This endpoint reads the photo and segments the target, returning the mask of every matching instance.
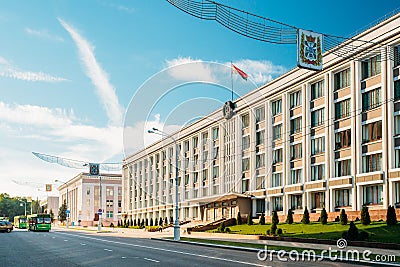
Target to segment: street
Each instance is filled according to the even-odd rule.
[[[313,262],[279,262],[276,258],[272,261],[261,261],[257,259],[257,252],[240,251],[231,249],[215,248],[179,243],[161,241],[144,238],[134,238],[111,236],[104,234],[91,233],[75,231],[55,230],[48,232],[31,232],[17,229],[9,234],[0,232],[0,266],[302,266],[306,265],[311,266],[353,266],[342,262],[319,261]]]

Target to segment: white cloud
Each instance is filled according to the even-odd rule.
[[[50,34],[47,30],[37,30],[29,28],[25,28],[25,32],[30,35],[35,36],[44,39],[46,39],[61,42],[65,41],[64,40],[63,38],[56,35],[54,35]]]
[[[120,105],[116,94],[113,85],[109,81],[107,73],[105,72],[97,61],[94,54],[94,47],[78,33],[78,31],[61,19],[59,17],[59,21],[66,31],[70,34],[78,49],[80,58],[83,64],[86,74],[91,80],[96,89],[96,91],[106,111],[108,117],[110,121],[113,125],[122,125],[123,109]]]
[[[110,3],[112,4],[107,5],[117,10],[125,12],[131,14],[136,10],[133,8],[118,4],[114,4]]]
[[[192,82],[195,81],[216,82],[217,80],[212,70],[208,64],[199,59],[195,60],[190,57],[180,57],[170,60],[166,60],[166,64],[169,69],[168,72],[170,76],[178,80],[184,81],[188,81]],[[187,64],[189,63],[197,63],[195,64]]]
[[[258,84],[263,84],[270,81],[274,78],[286,72],[287,71],[285,67],[277,65],[274,65],[271,61],[265,60],[257,60],[243,59],[232,63],[237,66],[242,70],[247,73],[254,82]]]
[[[15,79],[27,81],[38,82],[57,82],[68,81],[64,78],[53,76],[43,72],[34,72],[30,71],[20,70],[12,65],[9,61],[2,57],[0,57],[0,77],[12,78]]]

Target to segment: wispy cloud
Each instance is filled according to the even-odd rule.
[[[109,5],[108,3],[108,6],[113,8],[119,11],[121,11],[131,14],[136,10],[134,8],[128,7],[123,5],[110,3]]]
[[[255,83],[259,84],[263,84],[270,81],[280,75],[287,71],[285,67],[278,65],[274,65],[271,61],[265,60],[257,60],[243,59],[232,63],[239,67],[249,75],[253,79]],[[229,64],[231,63],[226,63]]]
[[[178,80],[187,81],[199,81],[216,82],[216,77],[209,65],[205,63],[200,59],[193,59],[190,57],[180,57],[170,60],[166,60],[166,67],[171,69],[168,70],[170,76]],[[197,63],[195,64],[187,64],[189,63]]]
[[[18,68],[12,65],[9,61],[4,58],[0,56],[0,77],[3,77],[15,79],[27,81],[38,82],[58,82],[67,81],[67,79],[61,77],[53,76],[49,74],[42,72],[37,72],[21,70]]]
[[[79,53],[80,59],[83,64],[86,74],[91,80],[96,89],[96,91],[106,111],[108,117],[112,125],[122,125],[123,107],[119,103],[117,96],[115,92],[115,89],[109,80],[108,75],[102,68],[99,63],[98,63],[94,54],[94,47],[85,39],[79,34],[77,30],[68,24],[63,20],[59,18],[59,21],[66,31],[70,34],[78,49]]]
[[[46,30],[37,30],[29,28],[25,28],[25,32],[30,35],[38,37],[44,39],[51,40],[55,41],[62,42],[65,40],[61,37],[56,35],[51,34]]]

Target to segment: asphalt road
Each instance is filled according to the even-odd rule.
[[[215,248],[180,243],[160,241],[143,238],[115,237],[102,234],[73,231],[53,230],[49,232],[30,232],[18,229],[10,233],[0,233],[0,266],[97,266],[111,266],[115,267],[124,266],[223,266],[231,267],[238,266],[354,266],[341,262],[321,261],[311,262],[280,262],[276,258],[272,261],[260,261],[257,257],[257,252],[240,251],[231,249]]]

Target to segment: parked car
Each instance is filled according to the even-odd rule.
[[[13,230],[13,226],[11,222],[7,221],[0,221],[0,231],[1,231],[9,233]]]

